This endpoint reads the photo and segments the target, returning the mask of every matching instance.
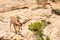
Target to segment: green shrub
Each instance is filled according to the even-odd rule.
[[[44,38],[42,37],[40,37],[36,40],[44,40]]]
[[[52,12],[58,15],[60,15],[60,10],[58,9],[53,9]]]
[[[46,36],[46,40],[50,40],[50,37],[48,36]]]
[[[35,23],[30,23],[32,24],[28,25],[30,30],[33,31],[37,31],[42,28],[42,23],[38,22],[33,22]]]
[[[44,37],[43,30],[48,24],[48,23],[46,20],[41,20],[41,22],[35,22],[28,25],[29,26],[28,29],[34,32],[34,33],[37,37],[38,35],[37,40],[44,40],[44,39],[43,35]],[[46,40],[49,40],[48,36],[47,38],[46,36]],[[49,23],[50,24],[50,21]]]

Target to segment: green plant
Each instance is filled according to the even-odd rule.
[[[34,31],[39,31],[37,30],[41,29],[42,25],[42,23],[38,22],[33,22],[35,23],[30,23],[32,24],[28,25],[29,26],[29,30]]]
[[[50,37],[48,36],[46,36],[46,40],[50,40]]]
[[[44,40],[44,38],[42,37],[38,37],[38,39],[36,40]]]
[[[43,30],[48,24],[46,20],[41,20],[41,22],[35,22],[28,25],[29,26],[28,29],[34,32],[37,37],[38,35],[37,40],[44,40],[44,39],[43,35],[44,37]],[[49,40],[49,38],[45,36],[46,38],[46,40]],[[49,24],[50,24],[50,23],[49,22]]]
[[[52,13],[54,13],[58,15],[60,15],[60,10],[58,9],[54,9],[53,8]]]

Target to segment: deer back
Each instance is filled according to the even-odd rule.
[[[19,19],[15,17],[11,17],[11,23],[14,24],[20,24],[20,23]]]

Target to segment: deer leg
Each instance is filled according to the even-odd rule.
[[[20,25],[19,28],[18,32],[20,32]]]
[[[11,25],[12,23],[10,21],[10,32],[11,30]]]
[[[20,34],[20,28],[21,27],[17,26],[17,34]]]
[[[18,33],[18,34],[22,36],[23,37],[24,37],[20,32],[21,29],[20,28],[21,26],[19,24],[18,28],[19,26]]]
[[[17,35],[16,25],[14,25],[15,32]]]

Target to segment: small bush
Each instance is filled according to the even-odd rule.
[[[44,40],[44,38],[42,37],[40,37],[36,40]]]
[[[37,30],[41,29],[42,25],[42,23],[38,22],[33,22],[35,23],[31,23],[29,26],[29,30],[34,31],[39,31]]]
[[[48,36],[46,36],[46,40],[50,40],[50,37]]]
[[[58,15],[60,15],[60,10],[58,9],[53,9],[52,12]]]
[[[37,40],[44,40],[44,39],[43,35],[44,37],[43,30],[49,23],[50,25],[50,22],[48,22],[45,20],[41,20],[41,22],[35,22],[28,25],[29,26],[28,29],[34,32],[37,37],[38,35]],[[48,36],[47,38],[46,36],[46,40],[49,40]]]

